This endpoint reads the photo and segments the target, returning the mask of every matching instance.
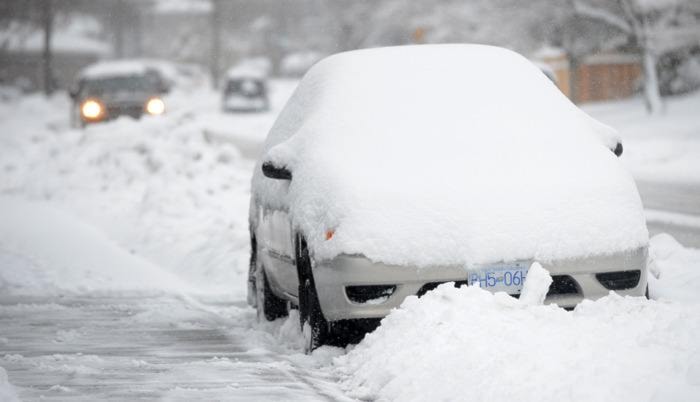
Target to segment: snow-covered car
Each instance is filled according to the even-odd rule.
[[[139,118],[144,114],[153,115],[162,115],[165,111],[165,104],[161,96],[169,89],[166,81],[160,72],[144,63],[135,61],[111,61],[97,63],[87,67],[80,72],[75,84],[70,93],[72,99],[71,114],[71,124],[75,127],[114,119],[123,116]]]
[[[361,50],[338,54],[325,59],[309,70],[270,131],[253,176],[249,219],[252,249],[247,300],[268,320],[287,315],[289,305],[298,307],[309,351],[332,338],[339,323],[352,320],[384,317],[408,296],[424,294],[439,284],[452,281],[519,296],[531,264],[538,261],[554,277],[546,301],[566,308],[615,291],[623,295],[644,296],[647,289],[647,258],[648,236],[641,202],[635,183],[614,153],[614,131],[586,114],[569,101],[537,67],[518,54],[501,48],[477,45],[428,45]]]
[[[227,72],[224,87],[222,101],[223,110],[230,112],[254,112],[265,111],[269,109],[269,105],[267,75],[263,68],[258,68],[254,65],[240,65],[231,69]]]

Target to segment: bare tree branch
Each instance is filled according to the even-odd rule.
[[[626,33],[631,34],[633,33],[633,27],[628,22],[609,12],[604,9],[592,6],[578,1],[573,1],[574,7],[577,14],[596,20],[600,21],[616,28]]]

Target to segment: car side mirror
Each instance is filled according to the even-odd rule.
[[[292,180],[292,173],[287,167],[277,166],[271,162],[264,162],[262,165],[262,171],[265,176],[272,179],[285,180]]]
[[[622,155],[623,151],[623,147],[621,142],[617,142],[617,143],[614,149],[612,150],[614,154],[618,157],[619,157]]]
[[[75,100],[78,96],[78,90],[75,88],[71,88],[69,91],[69,95],[71,99]]]

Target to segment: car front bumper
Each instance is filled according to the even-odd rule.
[[[399,306],[407,296],[421,293],[429,286],[439,283],[457,281],[466,282],[469,270],[462,266],[450,266],[421,268],[375,263],[362,256],[342,255],[331,260],[318,262],[314,268],[314,278],[321,307],[325,317],[331,321],[346,319],[369,318],[380,318],[386,316],[390,310]],[[566,278],[568,284],[575,284],[574,288],[566,292],[559,292],[552,288],[544,303],[553,303],[563,307],[573,307],[584,299],[595,299],[605,296],[611,291],[597,278],[597,274],[620,272],[639,272],[639,279],[633,287],[614,290],[619,294],[624,295],[641,296],[645,295],[647,284],[647,247],[615,254],[565,260],[542,264],[556,280]],[[347,287],[356,287],[378,286],[392,286],[394,291],[390,295],[365,302],[354,301],[349,297]]]
[[[231,111],[255,111],[266,110],[268,107],[268,101],[263,97],[254,97],[232,96],[224,98],[223,104],[224,110]]]
[[[90,119],[83,117],[78,110],[82,124],[85,125],[105,122],[115,120],[120,117],[124,116],[133,118],[134,119],[139,119],[146,113],[144,110],[144,105],[140,103],[133,104],[122,104],[116,105],[108,104],[104,113],[99,118]]]

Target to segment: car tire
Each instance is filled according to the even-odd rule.
[[[251,236],[251,250],[249,262],[249,271],[247,281],[247,303],[253,307],[257,307],[256,277],[257,265],[256,267],[257,249],[256,241],[255,237]]]
[[[288,314],[288,307],[286,301],[278,297],[272,292],[263,267],[260,265],[256,271],[256,305],[258,321],[273,321],[279,318],[286,317]]]
[[[315,285],[312,269],[312,264],[306,241],[302,236],[298,236],[296,244],[296,260],[299,283],[299,309],[300,323],[304,339],[305,353],[310,353],[315,349],[327,343],[330,338],[331,332],[331,325],[325,318],[322,312]]]

